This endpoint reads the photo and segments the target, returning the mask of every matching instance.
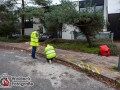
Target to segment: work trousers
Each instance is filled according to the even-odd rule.
[[[36,58],[35,55],[37,46],[32,46],[32,55],[31,53],[32,58]]]

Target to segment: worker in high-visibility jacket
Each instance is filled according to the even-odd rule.
[[[52,45],[48,44],[47,43],[47,47],[45,47],[44,52],[46,56],[47,62],[51,64],[51,61],[54,60],[52,59],[56,57],[56,53],[54,47]]]
[[[40,35],[39,32],[41,31],[37,30],[35,30],[31,33],[31,37],[30,44],[32,47],[32,51],[31,56],[33,59],[37,59],[35,55],[37,47],[38,45],[39,47],[39,39]]]

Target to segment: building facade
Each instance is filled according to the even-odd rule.
[[[120,13],[114,13],[112,14],[108,14],[108,23],[109,21],[110,25],[108,25],[108,31],[112,32],[114,34],[113,39],[114,40],[120,40]]]
[[[101,10],[103,12],[104,18],[107,23],[108,19],[108,0],[92,0],[91,4],[94,5],[96,5],[96,9],[99,10]],[[75,39],[74,34],[73,35],[74,31],[80,32],[79,31],[76,27],[75,27],[71,25],[65,25],[66,28],[67,29],[62,32],[62,38],[65,39]],[[84,2],[85,3],[90,3],[91,0],[81,0],[79,1],[75,1],[73,2],[77,5],[76,10],[80,11],[79,12],[83,10],[85,10]],[[107,32],[107,27],[104,26],[103,30],[104,31],[99,33],[101,34],[96,36],[99,38],[104,37],[106,37],[106,33],[108,38],[108,36],[110,33],[111,32]],[[81,35],[76,38],[78,39],[85,39],[85,36],[83,35]],[[92,11],[92,8],[91,9]],[[99,36],[101,37],[98,37]]]
[[[46,32],[44,27],[40,22],[38,18],[33,17],[31,20],[32,21],[25,21],[25,27],[24,31],[25,35],[30,35],[32,31],[37,30],[39,29],[40,31],[40,33],[45,33]]]
[[[62,33],[58,32],[57,35],[58,33],[59,38],[66,39],[75,39],[74,32],[74,31],[79,32],[78,28],[72,25],[70,25],[64,24],[63,27],[64,27]],[[92,5],[93,5],[97,4],[96,5],[97,10],[99,10],[103,11],[103,13],[105,21],[108,21],[108,0],[92,0]],[[46,31],[43,25],[41,24],[40,23],[38,18],[34,18],[33,16],[33,27],[31,28],[25,28],[25,35],[30,35],[30,34],[33,30],[40,29],[41,31],[41,33],[45,33]],[[76,10],[80,12],[81,11],[85,9],[84,5],[85,1],[86,3],[90,3],[91,0],[81,0],[83,1],[79,0],[81,1],[76,1],[72,2],[75,3],[77,5]],[[105,26],[103,29],[103,32],[107,32],[107,28]],[[85,36],[81,37],[84,38],[84,37]]]

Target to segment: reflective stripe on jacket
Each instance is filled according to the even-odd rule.
[[[46,53],[46,58],[49,59],[54,58],[56,55],[56,53],[53,46],[49,45],[48,44],[44,51],[45,55]]]
[[[38,46],[39,44],[39,36],[37,31],[33,31],[31,34],[31,38],[30,45],[33,46]]]

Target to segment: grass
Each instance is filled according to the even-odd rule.
[[[108,47],[109,49],[110,47],[110,55],[117,56],[118,55],[118,51],[117,46],[113,43],[112,43],[110,39],[97,39],[92,42],[92,47],[89,47],[89,46],[86,40],[68,40],[55,38],[54,39],[50,39],[49,41],[49,39],[44,42],[44,44],[49,44],[47,43],[51,44],[56,48],[64,49],[67,50],[80,51],[88,53],[100,54],[99,46],[103,45],[107,45]]]
[[[91,47],[91,48],[87,45],[89,44],[72,44],[66,43],[63,43],[59,44],[54,44],[54,47],[63,49],[67,50],[80,51],[88,53],[97,53],[95,54],[99,53],[99,49],[96,47]]]
[[[103,45],[107,45],[110,49],[110,54],[114,56],[117,56],[118,54],[118,50],[116,45],[112,43],[110,39],[98,39],[93,41],[92,43],[92,47],[89,47],[89,46],[86,40],[68,40],[64,39],[52,38],[54,39],[49,39],[44,42],[40,42],[41,45],[45,45],[49,43],[50,44],[51,44],[56,48],[58,48],[68,50],[79,51],[83,52],[96,54],[100,54],[99,46]],[[30,37],[29,36],[25,36],[21,38],[11,38],[7,39],[7,37],[0,37],[0,41],[9,42],[25,42],[30,41]]]
[[[117,71],[119,71],[117,66],[113,66],[113,69]]]
[[[97,53],[95,54],[99,53],[99,48],[97,47],[88,47],[90,46],[86,43],[71,43],[73,44],[69,43],[57,43],[59,44],[55,43],[57,44],[51,44],[56,48],[58,48],[67,50],[80,51],[88,53]]]

